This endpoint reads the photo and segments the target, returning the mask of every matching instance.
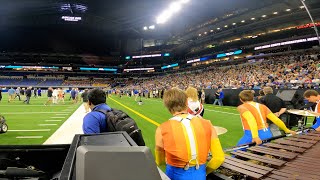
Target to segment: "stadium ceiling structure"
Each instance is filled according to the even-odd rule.
[[[223,28],[226,24],[230,25],[235,22],[239,23],[243,20],[260,15],[264,13],[280,12],[280,10],[299,7],[301,4],[300,0],[225,0],[221,1],[207,0],[160,0],[156,1],[148,0],[39,0],[30,0],[26,1],[16,0],[1,0],[0,5],[0,52],[53,53],[78,54],[89,54],[111,56],[119,56],[125,49],[122,41],[129,39],[135,40],[140,39],[169,39],[175,36],[185,40],[197,34],[219,28]],[[171,3],[181,1],[187,2],[177,12],[163,23],[157,24],[157,17],[162,14],[168,7],[172,7]],[[242,14],[212,25],[206,30],[196,27],[205,22],[211,19],[220,17],[233,12],[239,12]],[[145,26],[151,27],[152,31],[144,31]],[[308,0],[307,4],[313,3],[320,0]],[[188,31],[191,27],[195,31]]]
[[[234,0],[215,1],[209,0],[191,0],[182,7],[179,12],[164,24],[156,24],[157,18],[163,11],[169,7],[171,3],[180,0],[163,0],[159,1],[141,0],[53,0],[30,0],[26,1],[14,0],[2,0],[0,6],[0,24],[2,28],[9,27],[29,27],[68,24],[66,23],[83,25],[104,30],[113,35],[121,33],[128,34],[128,32],[140,34],[143,30],[143,26],[156,25],[155,30],[155,34],[161,34],[162,30],[169,33],[173,30],[177,31],[197,24],[213,17],[220,16],[226,13],[237,9],[250,8],[258,8],[272,4],[272,1],[264,0],[258,2],[254,0],[244,0],[240,1]]]

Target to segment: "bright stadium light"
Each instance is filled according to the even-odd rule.
[[[217,30],[220,30],[222,28],[217,28]]]
[[[245,23],[245,20],[242,20],[241,23]]]
[[[178,12],[182,9],[182,5],[187,3],[191,0],[176,0],[176,1],[171,3],[169,6],[169,8],[163,11],[156,19],[157,24],[161,24],[166,22],[170,18],[173,14]]]
[[[291,11],[291,9],[286,9],[287,12]]]
[[[306,8],[303,6],[298,7],[301,9],[302,9]]]
[[[151,25],[150,27],[149,25],[149,29],[154,30],[155,29],[155,25]]]
[[[178,2],[184,3],[184,4],[189,2],[191,0],[181,0]]]
[[[227,25],[223,26],[226,28],[229,26]]]
[[[142,29],[147,30],[148,30],[148,27],[146,26]]]
[[[167,20],[167,18],[165,16],[161,15],[157,18],[157,24],[161,24],[166,22]]]
[[[276,15],[279,13],[277,12],[272,13],[275,15]]]
[[[236,25],[236,23],[231,24],[234,25]]]
[[[208,32],[204,32],[205,36],[207,33]]]
[[[213,32],[213,30],[210,30],[210,32]]]
[[[263,18],[267,17],[267,15],[262,15]]]
[[[251,20],[255,20],[255,18],[251,18]]]
[[[181,7],[181,3],[177,2],[172,2],[174,3],[171,3],[170,7],[170,11],[174,13],[175,13],[181,10],[182,6]]]
[[[166,22],[172,15],[172,12],[167,10],[163,12],[157,19],[157,24],[161,24]]]
[[[200,37],[202,34],[199,34]]]

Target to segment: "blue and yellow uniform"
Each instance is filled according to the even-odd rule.
[[[273,114],[267,106],[251,101],[247,102],[246,102],[238,107],[237,109],[240,113],[240,115],[244,132],[244,136],[240,139],[237,145],[239,145],[251,143],[253,138],[257,138],[258,137],[262,140],[264,140],[272,137],[272,134],[268,126],[267,122],[267,118],[287,133],[291,132],[280,119]]]
[[[186,179],[193,180],[202,180],[206,179],[206,173],[208,174],[219,167],[224,160],[224,154],[219,140],[216,134],[213,136],[213,127],[210,121],[191,115],[184,114],[182,115],[176,116],[165,122],[157,128],[155,137],[156,141],[155,156],[157,165],[166,164],[166,174],[173,180],[182,180]],[[213,157],[206,166],[207,158],[209,151],[211,151]]]
[[[316,129],[320,127],[320,116],[317,116],[316,119],[316,123],[311,127],[314,129]],[[317,105],[316,103],[315,111],[316,113],[320,113],[320,104],[319,106],[320,102],[320,101],[316,101]]]

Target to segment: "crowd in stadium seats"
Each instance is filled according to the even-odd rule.
[[[304,54],[294,54],[278,56],[273,56],[256,60],[252,60],[242,64],[220,67],[212,65],[203,67],[203,69],[192,68],[181,72],[168,74],[164,76],[154,76],[148,79],[122,79],[111,80],[107,78],[91,79],[87,77],[84,79],[74,77],[75,79],[70,78],[67,80],[60,79],[26,78],[13,79],[12,77],[6,78],[3,76],[0,77],[0,86],[6,86],[16,85],[21,86],[74,86],[78,87],[85,86],[100,86],[107,87],[110,85],[119,89],[125,90],[134,89],[149,90],[147,91],[166,89],[173,87],[177,87],[184,89],[191,85],[199,89],[206,89],[227,88],[236,89],[240,88],[247,89],[259,89],[265,86],[271,86],[278,89],[282,89],[315,88],[319,88],[320,78],[320,58],[319,51],[314,51]]]
[[[82,86],[99,86],[108,87],[111,82],[110,80],[106,79],[89,80],[89,79],[83,80],[85,79],[79,80],[73,80],[53,79],[36,79],[32,78],[28,79],[18,78],[10,78],[0,77],[0,86],[39,86],[43,87],[58,86],[68,86],[75,87]]]
[[[319,88],[320,78],[320,57],[319,52],[312,52],[313,56],[307,55],[299,55],[295,54],[262,59],[257,62],[225,67],[208,67],[200,72],[187,72],[151,78],[147,80],[139,80],[127,85],[128,88],[141,88],[150,90],[153,89],[167,89],[171,87],[178,87],[185,90],[190,84],[200,89],[205,89],[228,88],[236,89],[240,88],[247,89],[260,89],[264,86],[271,86],[277,89],[283,89],[287,88],[291,89],[306,88]]]
[[[63,80],[54,80],[50,79],[52,80],[46,79],[48,80],[43,81],[36,85],[43,86],[49,86],[47,87],[52,86],[60,86],[63,82]]]
[[[91,86],[91,84],[92,84],[90,80],[67,80],[65,81],[60,85],[65,86]]]
[[[34,79],[20,79],[4,78],[0,78],[0,85],[3,86],[46,86],[44,87],[51,86],[60,86],[62,84],[63,80],[51,79],[52,80]]]

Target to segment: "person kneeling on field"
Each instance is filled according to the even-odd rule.
[[[224,162],[224,154],[219,139],[215,130],[210,121],[203,119],[203,118],[188,114],[188,107],[187,96],[185,92],[174,87],[173,89],[166,91],[163,98],[164,104],[169,111],[174,117],[163,123],[157,128],[155,137],[156,141],[155,153],[155,157],[157,165],[161,165],[166,163],[166,173],[170,179],[175,180],[185,179],[192,180],[202,180],[206,179],[206,175],[218,168]],[[210,150],[212,158],[206,166],[207,157]]]

